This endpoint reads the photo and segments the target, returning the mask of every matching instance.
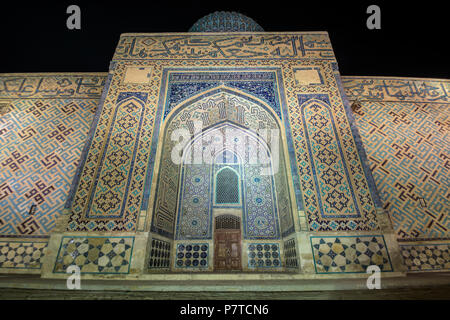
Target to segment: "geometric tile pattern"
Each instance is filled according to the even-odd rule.
[[[60,215],[79,161],[81,150],[85,143],[90,125],[104,84],[105,74],[17,74],[0,74],[0,103],[8,103],[9,111],[0,116],[0,235],[28,236],[33,235],[47,235],[55,225],[56,218]]]
[[[122,64],[114,66],[117,75],[107,82],[103,103],[99,105],[100,110],[93,122],[93,127],[88,140],[88,152],[82,155],[79,168],[79,173],[74,180],[74,188],[68,199],[66,205],[72,212],[67,229],[69,231],[132,231],[136,229],[138,213],[141,212],[141,204],[149,159],[149,154],[155,113],[157,82],[159,71],[154,70],[148,83],[122,83],[122,78],[127,66]]]
[[[311,98],[307,97],[299,97],[302,113],[308,150],[311,157],[311,166],[313,171],[317,173],[314,176],[318,188],[317,197],[321,199],[322,205],[320,209],[322,217],[326,218],[329,217],[344,218],[349,217],[360,217],[359,206],[354,195],[354,192],[346,169],[344,165],[342,156],[344,153],[341,146],[329,106],[315,95]],[[309,99],[313,100],[307,104],[302,102]]]
[[[211,238],[212,222],[212,207],[220,206],[242,208],[243,212],[243,231],[245,239],[270,239],[279,238],[279,227],[273,181],[272,176],[261,174],[260,165],[250,164],[251,155],[256,153],[259,148],[263,149],[263,142],[253,138],[248,132],[230,124],[222,124],[203,134],[204,141],[211,141],[224,131],[228,133],[227,139],[233,141],[226,144],[227,150],[234,150],[234,141],[250,141],[254,142],[244,150],[235,150],[236,154],[230,152],[230,159],[232,154],[236,159],[223,164],[222,151],[214,155],[216,163],[212,164],[184,164],[181,173],[182,180],[181,184],[180,201],[177,225],[177,239],[204,239]],[[235,189],[236,203],[231,202],[222,204],[218,203],[221,188],[218,187],[220,174],[228,171],[235,176]],[[227,182],[226,187],[232,187],[233,183]],[[284,195],[279,193],[278,197],[282,199]],[[234,194],[227,190],[226,195]],[[208,143],[203,143],[204,146],[209,147]],[[186,149],[186,153],[190,153],[190,149]],[[242,182],[239,182],[238,176],[241,177]]]
[[[164,120],[170,111],[182,102],[203,91],[222,85],[249,93],[267,102],[273,109],[277,115],[281,117],[280,103],[277,92],[276,73],[272,71],[271,72],[257,71],[243,71],[238,69],[227,72],[219,70],[206,73],[204,71],[200,72],[195,70],[180,72],[170,71],[168,77],[168,95],[166,104],[164,108]]]
[[[105,81],[104,74],[66,75],[0,75],[0,236],[39,236],[48,234],[53,228],[60,213],[77,166],[81,164],[74,191],[70,196],[71,219],[68,231],[141,231],[137,216],[148,204],[156,150],[155,145],[159,132],[153,130],[181,100],[220,85],[237,89],[270,105],[286,130],[289,158],[297,203],[305,210],[309,229],[314,231],[375,230],[379,228],[375,213],[376,202],[359,141],[352,132],[354,124],[342,100],[333,52],[327,35],[322,33],[295,33],[276,36],[256,32],[251,38],[244,35],[160,35],[122,36],[116,50],[111,68],[114,72],[89,139],[89,151],[78,160]],[[399,239],[406,240],[449,238],[450,219],[449,212],[449,80],[373,78],[344,78],[345,91],[351,100],[359,99],[354,112],[384,206],[389,212]],[[393,271],[383,236],[355,236],[343,237],[310,237],[317,273],[364,272],[367,265],[376,264],[384,271]],[[64,272],[70,264],[78,264],[84,273],[129,273],[134,237],[63,237],[54,272]],[[403,257],[411,271],[448,269],[448,245],[402,246]],[[45,242],[0,242],[0,267],[38,268]],[[183,268],[208,267],[208,244],[178,244],[175,265]],[[259,243],[247,248],[252,267],[280,267],[278,244]],[[197,69],[188,87],[180,81],[172,86],[165,86],[166,69]],[[168,265],[170,243],[152,242],[155,260],[150,263],[157,267]],[[247,124],[260,126],[268,118],[252,106],[245,114],[261,121]],[[254,71],[254,77],[277,75],[271,85],[261,85],[262,79],[244,79],[248,70]],[[202,121],[209,122],[201,107],[191,114],[182,114],[184,119],[201,115]],[[194,80],[202,77],[213,79],[207,84]],[[240,74],[222,72],[225,68],[229,70],[241,69]],[[285,253],[294,244],[285,242]],[[177,79],[184,79],[181,71]]]
[[[47,246],[47,242],[40,242],[18,241],[0,241],[0,268],[34,269],[41,269],[41,259],[44,255],[44,250]]]
[[[449,98],[450,80],[395,78],[344,77],[343,84],[350,101],[359,100],[353,111],[372,171],[384,208],[388,210],[399,240],[450,239],[450,102]]]
[[[168,242],[156,239],[152,239],[151,251],[150,256],[149,264],[149,268],[169,268],[170,266],[170,243]]]
[[[212,184],[211,182],[211,166],[199,164],[185,164],[183,167],[182,176],[183,178],[179,193],[180,203],[179,215],[176,230],[176,239],[184,239],[188,238],[199,239],[204,239],[211,238],[211,209],[210,192]]]
[[[247,246],[248,258],[248,268],[278,268],[282,267],[280,256],[279,244],[275,243],[252,243]]]
[[[373,185],[371,174],[366,162],[363,147],[356,137],[354,120],[351,116],[351,110],[343,102],[341,93],[339,89],[340,82],[336,65],[319,61],[300,61],[296,64],[295,68],[308,66],[321,68],[326,85],[317,84],[295,87],[293,71],[289,68],[284,68],[285,86],[295,90],[286,90],[287,102],[294,150],[295,154],[290,156],[296,158],[301,193],[309,229],[313,231],[355,231],[359,230],[370,231],[379,229],[376,213],[376,206],[379,206],[377,195]]]
[[[83,273],[118,274],[125,274],[129,273],[131,257],[134,244],[134,237],[75,237],[65,236],[62,239],[54,268],[54,273],[65,273],[68,267],[72,265],[77,265]]]
[[[175,268],[208,268],[209,245],[206,243],[189,243],[187,244],[177,244],[177,250],[175,260]]]
[[[409,271],[423,271],[446,270],[450,270],[450,244],[432,244],[420,245],[401,245],[400,247],[402,256],[405,264]]]
[[[176,36],[167,34],[137,35],[123,34],[116,49],[111,66],[112,75],[105,89],[105,98],[91,133],[88,151],[83,156],[74,191],[69,197],[69,203],[73,213],[68,231],[130,231],[143,229],[144,219],[137,219],[138,214],[148,206],[149,198],[153,191],[149,187],[154,176],[154,164],[160,160],[155,158],[157,144],[152,143],[162,136],[158,132],[165,110],[165,106],[171,95],[166,84],[167,70],[185,70],[208,72],[208,77],[216,78],[219,86],[232,87],[233,77],[218,79],[220,71],[239,70],[245,76],[245,71],[280,72],[277,81],[279,98],[272,107],[283,106],[284,110],[278,109],[281,120],[288,124],[288,111],[296,109],[290,105],[298,103],[285,98],[286,90],[280,90],[283,85],[294,88],[293,67],[303,67],[301,63],[316,63],[323,70],[324,84],[314,85],[316,90],[327,90],[328,85],[334,88],[329,101],[337,115],[340,135],[346,135],[346,148],[355,148],[349,124],[343,111],[343,103],[335,82],[330,81],[329,76],[335,79],[331,65],[335,60],[327,33],[296,33],[280,34],[276,40],[264,33],[254,33],[251,39],[241,35],[189,35],[185,34]],[[126,70],[131,67],[152,68],[149,82],[132,83],[124,81]],[[120,95],[129,92],[147,93],[146,99],[139,99],[142,103],[130,114],[124,110],[126,104],[119,102]],[[126,159],[121,167],[122,174],[112,175],[112,157],[117,159],[118,154]],[[244,85],[238,88],[249,96],[260,97],[265,89],[255,85],[250,93]],[[351,158],[351,163],[355,163],[355,177],[363,174],[359,160]],[[106,215],[108,200],[112,200],[114,217]],[[161,228],[172,229],[173,220],[163,219]],[[116,175],[121,183],[107,185]],[[367,186],[358,183],[356,189],[364,189],[367,194]],[[373,204],[367,202],[367,211],[373,213]],[[175,213],[161,210],[165,215],[173,218]],[[303,87],[297,87],[292,94],[301,93]],[[371,229],[371,225],[358,226],[363,230]],[[252,111],[247,114],[253,117],[260,116]],[[194,114],[183,113],[184,120]],[[202,93],[191,86],[193,94]],[[167,187],[172,188],[178,185],[168,182]],[[196,75],[192,82],[198,81],[202,77]],[[297,188],[295,192],[299,197],[302,191]],[[166,163],[162,162],[160,168],[166,168]],[[102,216],[102,220],[96,219],[95,215]],[[275,97],[271,92],[265,96]],[[196,109],[196,114],[204,109]],[[202,121],[209,122],[205,116]],[[288,83],[282,83],[286,77]],[[351,230],[358,230],[357,225]],[[165,193],[170,197],[173,193]]]
[[[82,192],[78,193],[76,201],[86,201],[87,207],[83,208],[78,205],[73,206],[68,226],[68,230],[112,230],[121,231],[133,230],[136,220],[137,204],[134,189],[142,190],[142,176],[137,181],[129,183],[135,169],[141,174],[145,172],[146,162],[144,158],[135,158],[139,151],[139,141],[147,97],[147,93],[137,92],[120,92],[116,100],[116,109],[112,116],[117,127],[109,132],[104,141],[105,145],[104,156],[99,168],[92,168],[84,165],[84,170],[99,170],[98,174],[95,179],[96,183],[90,193]],[[134,200],[123,201],[129,195]]]
[[[291,239],[284,242],[284,253],[285,263],[287,268],[297,268],[299,267],[299,263],[297,255],[296,244],[296,243],[295,239]]]
[[[178,207],[178,218],[175,230],[177,239],[202,239],[211,238],[211,219],[212,207],[218,205],[214,198],[214,179],[209,178],[212,165],[188,164],[179,167],[171,161],[171,152],[174,143],[170,138],[172,130],[179,128],[192,129],[192,121],[200,121],[209,128],[202,135],[204,149],[214,148],[214,144],[208,140],[225,131],[237,139],[228,139],[225,145],[241,156],[243,167],[239,174],[246,179],[241,187],[240,202],[232,205],[243,207],[244,213],[244,238],[271,239],[279,237],[280,232],[278,224],[277,212],[280,216],[282,230],[288,232],[293,229],[292,217],[289,202],[280,200],[287,194],[287,178],[281,173],[285,167],[284,161],[280,161],[278,170],[273,180],[269,176],[257,177],[259,166],[247,165],[250,153],[258,147],[263,148],[263,143],[250,135],[246,129],[250,128],[255,131],[259,128],[277,128],[275,116],[268,108],[243,95],[243,91],[230,88],[217,88],[205,93],[192,102],[186,102],[166,119],[165,135],[162,141],[164,148],[160,159],[163,164],[159,173],[157,192],[152,221],[152,230],[170,238]],[[261,83],[254,84],[253,79],[259,80],[261,75],[265,77],[268,73],[258,72],[247,73],[230,71],[226,73],[203,72],[202,76],[215,78],[219,76],[228,79],[248,79],[238,83],[247,84],[247,88],[256,87]],[[188,72],[175,74],[181,78],[194,79],[198,85],[197,73]],[[251,150],[237,147],[236,141],[251,141]],[[274,181],[278,192],[278,204],[271,198],[271,190],[275,190]],[[235,122],[245,129],[224,122],[225,120]],[[187,148],[186,154],[192,149]],[[177,207],[177,193],[179,203]],[[180,184],[179,177],[183,179]],[[276,208],[281,204],[281,209]],[[211,177],[215,176],[215,170]]]
[[[280,238],[278,210],[277,205],[273,199],[283,199],[288,202],[287,194],[282,194],[278,189],[278,194],[275,193],[275,187],[270,175],[261,175],[259,165],[245,164],[243,170],[245,178],[244,183],[245,218],[246,222],[244,234],[244,238],[261,239],[275,239]]]
[[[321,237],[312,236],[310,239],[313,252],[316,273],[362,273],[366,272],[367,267],[371,265],[377,265],[382,272],[386,272],[393,271],[392,265],[390,259],[383,236],[345,236],[337,237],[333,236]]]

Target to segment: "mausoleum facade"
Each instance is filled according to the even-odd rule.
[[[121,34],[107,74],[0,74],[0,143],[0,272],[37,274],[46,279],[66,279],[71,266],[77,266],[84,279],[165,280],[310,279],[365,278],[368,266],[374,266],[386,277],[405,277],[409,272],[449,270],[450,264],[449,249],[448,80],[341,76],[327,32],[265,32],[255,21],[238,14],[215,13],[198,21],[188,33]]]

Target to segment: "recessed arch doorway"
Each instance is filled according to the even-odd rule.
[[[280,242],[283,235],[292,225],[291,201],[289,197],[287,174],[283,140],[274,140],[268,131],[276,131],[283,136],[278,119],[267,106],[230,89],[219,89],[198,100],[181,106],[178,113],[169,113],[163,132],[164,147],[161,152],[161,164],[158,176],[151,230],[173,239],[175,248],[191,245],[206,245],[208,249],[208,261],[197,271],[249,270],[250,266],[247,257],[247,248],[250,244],[265,241]],[[239,218],[239,228],[232,229],[216,228],[216,217],[233,215]],[[191,264],[178,257],[178,251],[172,253],[176,263],[172,264],[176,270],[187,269],[192,270],[195,260]],[[188,139],[181,142],[172,140],[172,134],[179,129],[187,130],[190,134]],[[196,158],[191,156],[199,145],[208,161],[196,162]],[[228,260],[230,267],[224,267],[220,253],[229,252],[233,261]],[[175,148],[181,151],[182,162],[172,162],[172,152]],[[222,241],[228,241],[224,248],[216,247]],[[258,155],[255,163],[250,155]],[[201,122],[201,132],[196,129]],[[219,144],[214,140],[220,135]],[[231,131],[231,136],[227,135],[226,131]]]
[[[241,237],[241,218],[235,215],[229,214],[221,214],[215,217],[214,240],[214,271],[238,271],[242,270]]]

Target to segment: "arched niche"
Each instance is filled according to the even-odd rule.
[[[224,88],[218,88],[204,93],[176,107],[170,112],[162,126],[162,135],[159,139],[159,166],[153,205],[153,213],[151,231],[172,239],[180,237],[177,228],[181,225],[177,222],[182,209],[184,181],[188,171],[201,173],[200,181],[210,187],[196,190],[199,195],[204,195],[204,202],[199,199],[198,203],[208,203],[209,208],[205,205],[201,209],[209,219],[199,219],[198,223],[207,223],[203,226],[206,231],[196,234],[188,239],[211,239],[211,224],[210,207],[214,205],[211,190],[214,179],[213,173],[214,165],[210,165],[209,170],[194,165],[187,168],[180,163],[172,162],[172,151],[181,141],[172,141],[171,137],[176,130],[183,129],[189,131],[190,137],[183,145],[183,155],[195,139],[199,123],[203,135],[214,130],[224,130],[228,128],[239,131],[251,140],[258,141],[264,145],[266,155],[271,159],[277,158],[277,171],[270,177],[273,188],[272,199],[277,218],[274,223],[278,224],[275,231],[269,235],[259,236],[260,239],[280,238],[285,230],[293,230],[293,221],[289,188],[287,181],[285,153],[286,147],[282,142],[281,137],[274,143],[270,133],[266,136],[259,134],[262,130],[278,130],[279,134],[285,135],[281,129],[280,120],[270,107],[255,98],[234,89]],[[248,220],[242,222],[254,230],[258,229],[258,224],[262,230],[267,221],[262,217],[253,221],[251,227]],[[242,188],[241,192],[245,192],[246,187],[242,185],[242,181],[246,175],[241,172],[243,168],[237,170],[240,176]],[[242,159],[241,167],[245,166],[248,159],[237,151],[232,149]],[[247,200],[244,194],[243,200],[242,205]],[[257,239],[257,235],[249,237]]]

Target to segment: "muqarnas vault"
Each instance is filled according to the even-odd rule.
[[[237,14],[216,13],[199,20],[188,33],[164,34],[121,34],[108,74],[79,74],[3,75],[0,101],[4,107],[0,139],[4,139],[6,147],[1,147],[0,224],[0,271],[15,273],[39,273],[45,278],[65,278],[68,267],[76,264],[85,278],[168,279],[175,272],[181,280],[188,272],[206,280],[213,273],[226,273],[223,280],[263,273],[275,278],[298,279],[313,277],[366,277],[367,266],[376,265],[385,276],[404,276],[406,272],[449,270],[448,168],[448,84],[448,80],[351,77],[341,78],[327,32],[265,32],[252,20]],[[209,156],[210,162],[173,161],[173,148],[179,148],[187,156],[197,144]],[[179,129],[188,133],[188,138],[181,143],[172,137]],[[262,155],[264,164],[251,162],[251,154]],[[279,132],[278,141],[260,132]],[[421,173],[413,176],[407,172],[418,169]],[[348,99],[357,101],[352,109]],[[34,214],[29,208],[35,203]]]

